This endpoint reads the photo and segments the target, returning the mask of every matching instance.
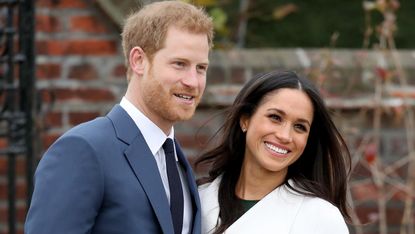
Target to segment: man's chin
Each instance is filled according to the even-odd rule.
[[[189,110],[183,111],[180,113],[178,113],[177,117],[178,121],[183,121],[188,120],[192,118],[195,112],[194,108],[193,110]]]

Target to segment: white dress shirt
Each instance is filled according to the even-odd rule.
[[[137,108],[125,97],[123,97],[120,103],[120,105],[128,114],[133,120],[141,132],[148,146],[155,158],[162,181],[168,199],[170,202],[170,195],[168,179],[167,173],[166,166],[165,154],[162,146],[166,139],[169,138],[174,139],[174,129],[173,126],[168,136],[155,124],[147,117]],[[190,233],[192,225],[192,219],[193,215],[190,194],[186,178],[184,174],[183,170],[180,166],[178,167],[183,190],[184,206],[182,234],[186,234]],[[175,149],[176,161],[178,161],[176,150]]]

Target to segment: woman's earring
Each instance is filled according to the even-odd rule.
[[[242,132],[246,132],[246,128],[242,128]]]

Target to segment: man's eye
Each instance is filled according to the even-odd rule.
[[[200,65],[198,66],[197,67],[197,71],[200,72],[206,72],[207,70],[207,66]]]
[[[175,63],[174,61],[174,65],[178,67],[184,67],[185,65],[185,63],[180,61],[176,61]]]

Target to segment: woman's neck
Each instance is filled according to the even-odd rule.
[[[260,200],[284,182],[287,172],[287,170],[275,172],[271,171],[268,171],[263,168],[256,168],[244,163],[241,169],[241,173],[238,179],[235,190],[236,196],[242,199],[247,200]]]

